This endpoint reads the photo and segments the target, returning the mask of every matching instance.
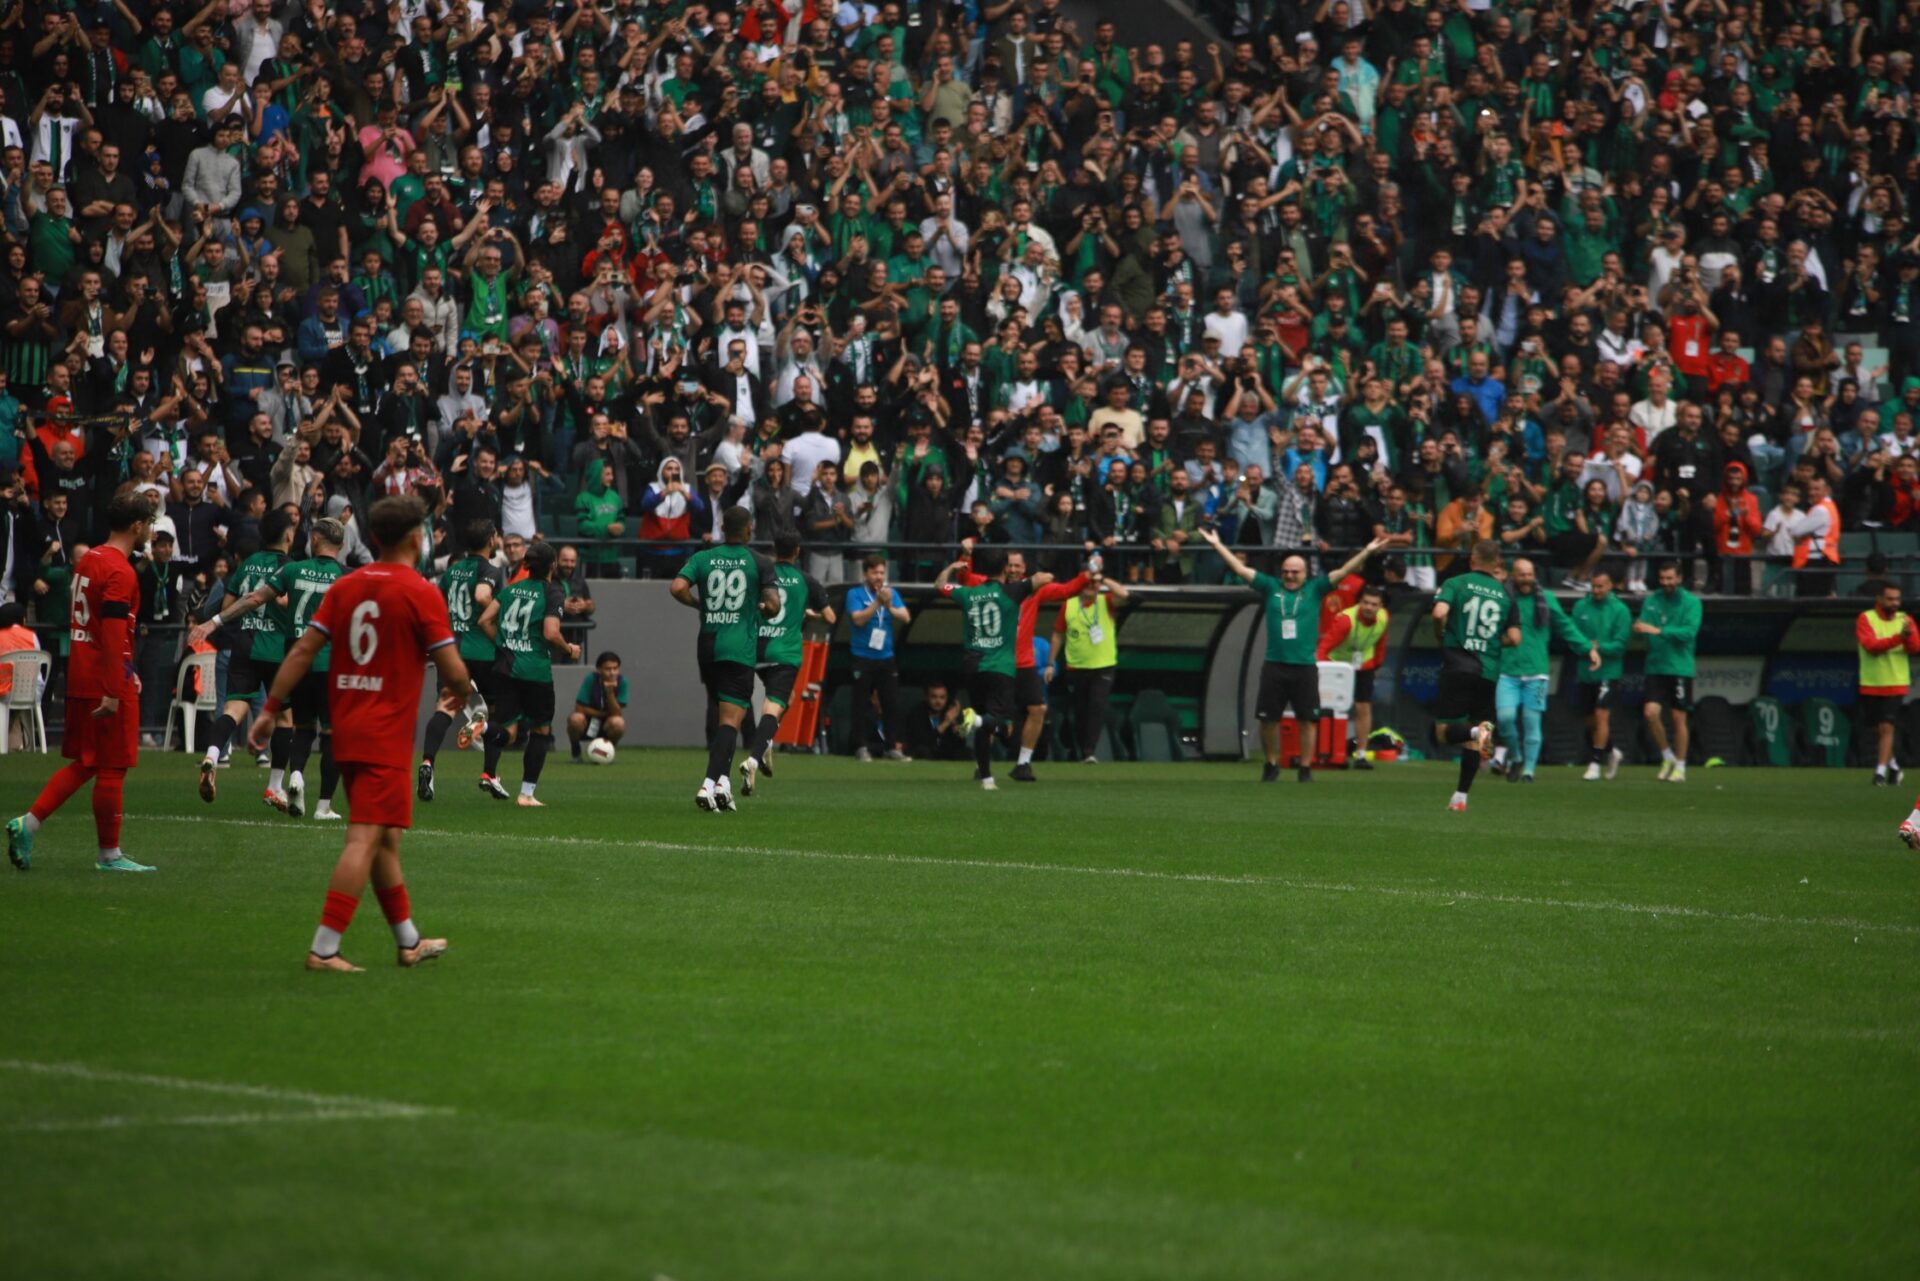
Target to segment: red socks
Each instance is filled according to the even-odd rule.
[[[125,770],[120,768],[105,768],[95,774],[91,800],[98,838],[98,845],[101,850],[113,850],[119,848],[121,831]]]
[[[48,781],[29,811],[33,817],[43,823],[49,818],[89,780],[95,776],[94,768],[72,761],[55,773]],[[116,789],[116,812],[118,808],[118,793]]]
[[[411,914],[408,893],[404,883],[387,888],[376,888],[376,893],[386,920],[391,925],[397,925],[409,919]]]
[[[343,935],[348,929],[359,902],[358,897],[331,890],[327,893],[321,921],[322,926]]]

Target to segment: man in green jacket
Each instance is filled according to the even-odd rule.
[[[1192,580],[1194,557],[1190,549],[1199,539],[1203,514],[1201,502],[1192,492],[1189,475],[1177,465],[1170,475],[1171,492],[1162,504],[1152,538],[1157,574],[1155,581],[1162,583],[1186,583]]]
[[[1572,622],[1591,640],[1601,659],[1599,668],[1588,667],[1579,672],[1575,696],[1590,736],[1591,750],[1590,763],[1583,777],[1586,782],[1614,778],[1623,755],[1610,743],[1610,715],[1614,694],[1623,673],[1625,652],[1631,636],[1632,612],[1614,593],[1610,575],[1597,571],[1591,579],[1591,594],[1577,601],[1572,611]]]
[[[1538,586],[1536,569],[1532,561],[1521,557],[1512,563],[1509,588],[1520,633],[1519,644],[1501,649],[1496,694],[1496,718],[1502,740],[1489,767],[1496,773],[1505,772],[1509,781],[1533,782],[1543,743],[1543,717],[1547,703],[1549,679],[1549,641],[1556,636],[1574,653],[1585,653],[1588,670],[1597,670],[1602,659],[1591,641],[1569,618],[1556,599]],[[1509,768],[1506,759],[1510,750],[1519,755],[1519,769]]]
[[[595,540],[620,538],[626,531],[624,506],[614,479],[612,463],[602,462],[591,467],[582,491],[576,496],[575,505],[581,535]],[[607,576],[619,560],[619,548],[603,543],[597,543],[586,548],[582,558],[593,569],[593,576]]]
[[[1647,726],[1662,755],[1659,781],[1685,782],[1689,736],[1688,714],[1691,708],[1695,670],[1695,652],[1702,616],[1700,599],[1681,587],[1681,571],[1676,561],[1662,564],[1658,572],[1658,589],[1643,605],[1632,632],[1646,636],[1647,652],[1644,714]],[[1663,708],[1671,714],[1671,740],[1660,717]]]

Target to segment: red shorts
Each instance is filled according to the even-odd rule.
[[[378,825],[405,829],[411,826],[413,787],[409,766],[369,762],[339,761],[338,765],[348,801],[348,820],[353,823]]]
[[[66,704],[62,756],[82,765],[98,769],[131,768],[137,764],[139,733],[139,699],[136,694],[121,701],[118,711],[112,716],[96,719],[92,713],[102,703],[99,697],[71,697]]]

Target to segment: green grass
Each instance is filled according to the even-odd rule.
[[[729,818],[693,808],[694,754],[627,752],[611,770],[551,768],[543,813],[487,801],[471,787],[474,759],[453,753],[405,851],[417,917],[453,949],[426,971],[399,972],[371,895],[346,942],[366,976],[311,975],[299,968],[341,832],[271,816],[251,767],[226,772],[218,806],[200,806],[183,759],[142,766],[130,779],[128,852],[162,868],[150,879],[95,875],[84,797],[43,831],[34,873],[0,880],[0,1258],[20,1277],[530,1278],[1732,1277],[1920,1275],[1920,862],[1893,839],[1909,793],[1870,790],[1859,772],[1697,771],[1683,788],[1635,777],[1593,786],[1558,768],[1530,789],[1484,780],[1465,818],[1444,812],[1452,771],[1432,764],[1259,788],[1249,767],[1042,766],[1043,784],[981,795],[961,765],[888,766],[784,757],[764,796]],[[16,813],[43,778],[44,757],[0,763],[0,808]],[[356,1104],[200,1087],[208,1083],[355,1098]]]

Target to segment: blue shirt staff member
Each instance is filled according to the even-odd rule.
[[[871,761],[873,698],[877,691],[889,745],[884,755],[891,761],[911,760],[905,750],[903,723],[898,714],[898,677],[895,655],[897,629],[911,622],[911,615],[887,580],[887,562],[883,555],[871,554],[864,559],[862,582],[849,589],[846,600],[854,676],[852,703],[852,737],[857,761]]]

